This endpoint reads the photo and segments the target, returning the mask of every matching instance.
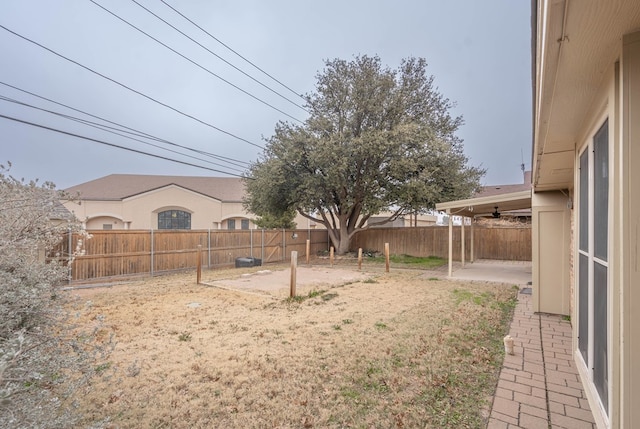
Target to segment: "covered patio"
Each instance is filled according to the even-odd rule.
[[[447,213],[449,220],[448,225],[449,229],[448,250],[448,276],[453,277],[453,216],[462,216],[461,229],[461,265],[464,269],[466,263],[465,258],[466,253],[465,244],[465,218],[471,218],[470,227],[470,262],[474,262],[474,244],[475,240],[474,233],[474,219],[479,216],[485,217],[490,216],[494,216],[494,213],[501,213],[518,210],[531,209],[531,189],[513,192],[503,193],[498,193],[487,195],[482,195],[475,198],[441,203],[436,205],[436,210],[443,211]]]

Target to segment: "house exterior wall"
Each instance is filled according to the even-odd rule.
[[[534,29],[536,70],[534,94],[535,104],[533,163],[534,167],[534,195],[532,201],[534,216],[534,300],[537,312],[549,308],[544,296],[553,293],[553,286],[543,279],[552,278],[553,263],[545,267],[545,247],[552,247],[552,240],[543,240],[556,234],[558,247],[569,246],[569,281],[571,296],[570,314],[574,332],[573,357],[598,428],[640,428],[640,332],[640,182],[640,18],[640,3],[632,0],[617,0],[609,2],[579,2],[539,0],[534,2],[536,25]],[[546,227],[543,218],[554,211],[541,210],[541,190],[565,192],[572,202],[567,237],[558,225],[563,222],[559,213],[546,220],[552,227]],[[559,279],[566,275],[563,271],[556,274]]]
[[[614,155],[620,149],[619,128],[621,126],[619,110],[619,69],[616,62],[611,64],[604,75],[602,83],[585,118],[576,146],[574,161],[574,170],[575,206],[573,224],[576,229],[573,234],[572,248],[576,259],[573,267],[574,289],[574,297],[572,319],[577,322],[573,324],[574,332],[574,358],[598,427],[605,428],[620,427],[619,421],[625,407],[620,401],[619,389],[621,385],[618,362],[620,355],[620,313],[618,296],[621,284],[617,273],[620,255],[617,251],[618,241],[613,230],[621,196],[615,176],[622,173]],[[580,328],[579,323],[580,284],[579,249],[581,202],[580,189],[580,157],[585,151],[593,152],[592,143],[596,134],[606,121],[608,125],[609,167],[609,178],[608,225],[605,226],[608,232],[607,311],[607,322],[608,396],[604,404],[594,383],[593,356],[589,356],[590,361],[586,363],[579,349]],[[588,212],[589,229],[594,228],[594,208]],[[593,199],[593,190],[589,189],[589,199]],[[621,53],[619,49],[614,58],[620,58]],[[588,264],[594,264],[591,255]],[[594,311],[590,311],[590,317],[594,318]],[[590,284],[589,288],[593,291],[594,285]],[[593,338],[589,337],[589,343],[593,343]]]
[[[640,255],[638,247],[640,224],[640,137],[640,31],[623,37],[623,52],[621,64],[621,79],[619,105],[621,127],[619,133],[621,144],[616,150],[615,162],[619,163],[614,192],[616,198],[615,207],[619,208],[620,214],[615,217],[614,249],[620,249],[619,264],[614,273],[613,282],[620,285],[614,293],[618,292],[619,301],[619,331],[615,338],[620,348],[616,356],[617,360],[613,376],[619,379],[621,384],[619,395],[621,407],[620,426],[626,428],[640,427],[640,408],[637,403],[640,396],[640,320]]]
[[[191,229],[221,229],[225,220],[232,218],[237,219],[237,224],[236,228],[240,229],[240,219],[252,219],[243,209],[241,203],[224,203],[220,201],[175,185],[171,185],[160,189],[154,190],[119,201],[101,201],[83,200],[79,202],[66,202],[65,207],[70,211],[81,221],[85,223],[86,229],[103,229],[103,224],[111,224],[113,229],[158,229],[158,213],[167,210],[181,210],[191,213]],[[250,221],[250,228],[255,228],[254,223]]]
[[[574,329],[574,354],[577,368],[597,424],[598,428],[640,428],[640,407],[636,406],[640,394],[640,366],[634,363],[640,361],[640,312],[632,310],[640,307],[640,256],[638,246],[640,226],[640,168],[640,57],[640,32],[624,36],[615,59],[604,75],[602,83],[583,121],[583,126],[577,139],[574,157],[574,188],[557,196],[557,209],[561,209],[561,201],[571,201],[568,236],[563,234],[563,242],[569,243],[568,262],[568,280],[570,287],[570,313]],[[608,396],[606,405],[602,403],[594,385],[591,364],[586,364],[578,348],[579,326],[579,266],[577,259],[579,255],[580,201],[579,183],[580,155],[587,149],[597,130],[608,120],[609,138],[609,180],[608,223],[607,322]],[[538,298],[536,311],[547,312],[549,308],[544,298],[550,292],[541,280],[550,269],[540,260],[546,252],[534,238],[533,281],[538,287]],[[536,221],[542,211],[540,197],[543,193],[534,193],[532,200],[534,216],[534,237],[561,233],[559,229],[548,228]],[[559,273],[558,277],[565,278],[565,272]]]
[[[230,203],[226,203],[221,207],[220,218],[223,219],[235,218],[246,217],[245,210],[244,210],[241,202],[234,202]]]
[[[214,228],[214,222],[221,218],[221,201],[172,185],[123,200],[123,216],[125,222],[130,222],[130,229],[158,229],[158,213],[167,210],[182,210],[191,213],[191,229],[207,229]]]
[[[122,201],[67,201],[62,204],[82,223],[86,229],[103,229],[103,224],[110,223],[113,229],[125,229],[125,225],[123,221],[122,205]]]
[[[532,194],[532,278],[533,286],[532,290],[534,311],[555,314],[569,315],[571,310],[570,298],[571,294],[570,273],[570,220],[571,212],[568,194],[561,192],[541,192]]]

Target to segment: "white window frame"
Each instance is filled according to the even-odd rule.
[[[588,257],[588,292],[589,296],[588,309],[588,335],[587,366],[577,341],[575,354],[582,373],[587,375],[589,384],[584,387],[590,390],[594,398],[597,398],[601,413],[606,418],[608,424],[612,410],[612,360],[613,355],[612,344],[613,333],[612,328],[613,292],[611,262],[612,253],[611,244],[613,235],[612,222],[612,187],[613,181],[611,168],[613,157],[613,125],[612,118],[607,114],[602,114],[595,123],[577,154],[577,188],[575,194],[578,201],[576,205],[577,211],[574,236],[576,253],[574,260],[575,298],[576,319],[579,323],[579,305],[580,281],[579,272],[580,254]],[[595,256],[594,232],[595,228],[595,191],[594,158],[594,139],[606,121],[608,125],[608,158],[609,172],[607,208],[608,212],[607,223],[607,262]],[[594,372],[592,368],[594,364],[594,321],[595,317],[594,304],[595,287],[594,282],[594,261],[607,269],[607,381],[607,405],[603,404],[594,382]],[[580,178],[579,169],[581,156],[588,150],[588,224],[588,251],[580,250]]]

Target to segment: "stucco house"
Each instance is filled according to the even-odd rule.
[[[573,329],[572,354],[598,428],[640,428],[640,262],[640,83],[640,0],[532,0],[533,98],[534,102],[531,206],[532,212],[532,248],[533,305],[536,312],[569,315]],[[445,203],[447,211],[473,216],[473,209],[483,211],[496,202],[489,200]],[[503,205],[523,209],[527,202],[513,194]]]
[[[241,178],[184,176],[139,175],[128,174],[113,174],[65,189],[67,193],[76,198],[72,201],[65,201],[64,206],[81,221],[88,230],[103,229],[251,229],[255,228],[250,215],[242,208],[242,199],[244,195],[244,186]]]

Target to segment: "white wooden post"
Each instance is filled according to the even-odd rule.
[[[461,263],[463,268],[465,265],[465,253],[466,248],[465,243],[465,217],[461,215]]]
[[[447,209],[448,221],[449,230],[448,233],[449,233],[448,242],[449,247],[448,248],[448,276],[452,278],[452,263],[453,251],[452,247],[453,235],[453,223],[450,209]]]

